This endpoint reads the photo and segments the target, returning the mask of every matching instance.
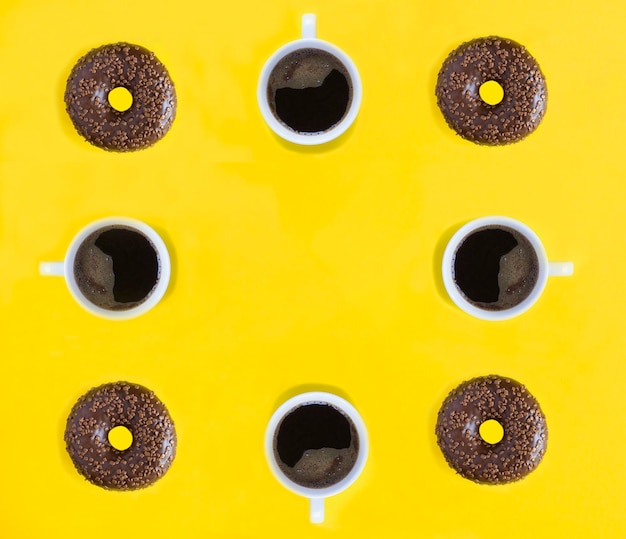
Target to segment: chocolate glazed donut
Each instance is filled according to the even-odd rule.
[[[67,81],[65,96],[66,109],[77,131],[90,143],[106,150],[124,152],[150,147],[165,135],[174,121],[176,110],[176,95],[174,86],[165,67],[153,53],[140,46],[126,43],[115,43],[93,49],[79,60],[72,70]],[[132,95],[132,104],[128,110],[120,111],[112,107],[108,100],[109,91],[119,87],[126,88]]]
[[[450,393],[443,403],[438,415],[436,428],[437,442],[448,464],[462,476],[478,483],[498,484],[512,482],[523,478],[537,467],[544,455],[547,445],[547,424],[538,403],[522,384],[510,379],[492,375],[472,379],[463,383]],[[503,439],[495,444],[486,443],[480,436],[479,428],[482,423],[492,419],[498,421],[504,429]]]
[[[92,389],[80,398],[72,409],[67,421],[65,433],[66,448],[77,470],[92,483],[106,489],[119,490],[133,490],[149,486],[165,474],[174,460],[176,449],[176,434],[174,425],[166,408],[153,392],[142,386],[125,382],[117,382],[103,385]],[[109,430],[117,426],[123,426],[130,430],[133,438],[131,446],[123,451],[113,447],[108,439]]]
[[[523,46],[511,40],[498,37],[485,37],[464,43],[451,53],[444,62],[438,75],[436,90],[437,102],[448,125],[462,137],[475,143],[487,145],[501,145],[519,141],[535,130],[545,114],[547,103],[547,89],[545,79],[536,61]],[[503,88],[504,96],[500,103],[491,105],[482,100],[479,93],[480,86],[487,81],[495,81]]]

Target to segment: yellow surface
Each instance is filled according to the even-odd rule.
[[[2,410],[0,537],[18,537],[422,537],[426,538],[533,537],[626,538],[625,304],[626,161],[624,157],[626,5],[623,1],[378,1],[274,0],[270,2],[103,2],[2,0],[0,7],[0,299]],[[89,48],[121,39],[151,48],[168,68],[178,91],[178,117],[166,138],[150,150],[124,155],[105,153],[78,137],[63,109],[63,90],[70,68]],[[462,380],[492,372],[519,379],[538,398],[549,422],[549,447],[542,465],[523,481],[502,487],[479,486],[459,477],[447,466],[434,440],[435,415],[444,396]],[[462,140],[446,127],[433,96],[437,71],[447,54],[463,41],[494,33],[523,42],[540,63],[549,83],[549,106],[544,122],[531,137],[508,148],[483,148]],[[75,472],[62,444],[65,420],[76,398],[93,386],[118,379],[151,387],[169,408],[179,435],[178,455],[168,474],[152,488],[132,493],[108,492],[89,484]],[[298,148],[279,141],[262,121],[254,94],[263,62],[278,47],[299,36],[299,18],[304,11],[318,14],[318,35],[345,49],[360,69],[365,96],[357,122],[343,138],[322,148]],[[573,260],[575,277],[551,279],[540,301],[523,316],[501,323],[482,322],[458,311],[445,296],[438,269],[445,242],[461,223],[488,214],[503,214],[524,221],[540,235],[552,260]],[[262,452],[264,428],[276,406],[302,389],[329,389],[349,399],[361,413],[370,431],[371,455],[364,473],[350,489],[327,501],[327,521],[318,528],[307,521],[307,501],[285,490],[270,473]],[[141,219],[159,230],[171,250],[174,279],[162,303],[139,319],[116,323],[91,316],[73,301],[62,279],[37,275],[39,261],[61,259],[74,233],[94,219],[117,214]]]

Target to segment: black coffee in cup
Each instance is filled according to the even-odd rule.
[[[489,225],[475,230],[463,239],[456,251],[453,262],[453,277],[457,287],[468,302],[481,309],[499,311],[511,308],[519,304],[529,296],[537,282],[539,270],[539,261],[536,251],[525,236],[513,228],[497,225]]]
[[[155,246],[146,236],[136,229],[122,225],[108,225],[92,233],[82,242],[77,251],[74,262],[74,275],[78,288],[89,301],[101,308],[114,311],[127,310],[135,307],[144,302],[151,294],[157,285],[160,275],[159,259]]]
[[[305,48],[294,51],[282,58],[270,73],[267,91],[267,98],[270,109],[275,117],[283,124],[295,132],[305,134],[323,133],[338,124],[346,115],[351,105],[353,93],[353,83],[346,67],[337,57],[323,50],[314,48]]]
[[[324,488],[334,485],[346,477],[355,465],[359,450],[359,439],[356,427],[349,417],[337,408],[327,403],[311,403],[299,406],[285,415],[278,425],[274,434],[273,443],[274,458],[285,476],[298,485],[310,488]]]

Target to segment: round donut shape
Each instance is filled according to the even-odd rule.
[[[149,486],[165,474],[174,460],[177,440],[174,424],[166,408],[153,392],[142,386],[125,382],[116,382],[102,385],[92,389],[80,398],[73,407],[67,421],[65,433],[66,448],[78,472],[95,485],[111,490],[133,490]],[[109,443],[108,432],[116,426],[123,426],[130,430],[133,439],[130,447],[122,451],[115,448]]]
[[[440,70],[435,91],[438,105],[448,125],[462,137],[477,144],[490,145],[502,145],[519,141],[535,130],[543,118],[547,107],[547,88],[545,79],[536,61],[523,46],[512,40],[494,36],[476,39],[462,44],[447,57]],[[482,100],[479,92],[481,85],[489,81],[495,81],[503,88],[504,96],[500,103],[491,105]]]
[[[161,139],[170,129],[176,115],[176,95],[174,85],[165,67],[154,54],[141,46],[125,43],[116,43],[102,46],[92,50],[82,57],[73,68],[67,81],[65,96],[66,109],[78,133],[93,145],[110,151],[127,152],[149,147]],[[109,91],[120,87],[124,88],[132,94],[132,104],[128,110],[118,111],[108,101]]]
[[[461,384],[448,395],[439,411],[436,427],[437,442],[448,464],[462,476],[478,483],[497,484],[507,483],[522,479],[537,467],[545,453],[547,445],[547,427],[544,415],[535,399],[521,383],[511,379],[491,375],[472,379]],[[497,420],[505,430],[502,440],[495,444],[486,443],[479,434],[480,425],[487,420]]]

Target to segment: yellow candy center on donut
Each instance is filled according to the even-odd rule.
[[[504,90],[502,86],[497,82],[493,80],[489,80],[482,84],[479,88],[479,93],[480,97],[486,104],[491,105],[497,105],[503,100],[504,96]]]
[[[486,443],[491,444],[497,444],[503,439],[504,435],[504,430],[502,425],[496,420],[492,419],[482,422],[479,428],[479,433],[481,437]]]
[[[131,431],[127,427],[121,426],[116,426],[109,431],[108,436],[108,440],[112,447],[120,451],[124,451],[128,449],[132,444],[133,440],[133,436]]]
[[[133,101],[133,97],[131,92],[127,89],[123,87],[116,87],[111,90],[108,94],[107,98],[109,103],[114,110],[121,112],[127,111],[132,105]]]

